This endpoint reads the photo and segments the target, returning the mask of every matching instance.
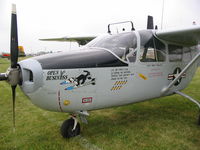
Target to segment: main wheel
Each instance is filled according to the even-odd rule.
[[[198,120],[198,125],[200,125],[200,114]]]
[[[61,135],[65,138],[75,137],[76,136],[80,134],[80,125],[78,122],[74,131],[73,129],[74,127],[74,119],[70,118],[70,119],[64,121],[60,129]]]

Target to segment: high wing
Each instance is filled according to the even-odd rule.
[[[69,37],[65,36],[67,37],[57,38],[43,39],[39,39],[42,41],[53,41],[68,42],[76,42],[80,45],[85,45],[86,44],[95,38],[97,37],[95,36],[91,36],[77,37]]]
[[[156,37],[157,37],[162,40],[175,44],[183,46],[194,46],[200,44],[200,26],[196,27],[194,27],[185,29],[173,30],[167,30],[159,31],[155,32]]]

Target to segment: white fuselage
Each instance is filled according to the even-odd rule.
[[[21,87],[24,92],[31,100],[34,104],[44,109],[52,111],[69,112],[84,111],[104,108],[129,104],[132,103],[139,102],[154,98],[161,97],[161,90],[172,82],[169,78],[170,74],[177,76],[175,71],[177,67],[183,69],[189,61],[182,60],[181,62],[169,62],[168,54],[164,62],[140,62],[140,44],[136,47],[137,54],[137,58],[135,62],[127,62],[128,66],[114,67],[80,68],[68,69],[43,69],[37,61],[33,58],[19,63],[21,67],[26,68],[21,73],[30,77],[24,80]],[[199,63],[197,61],[185,74],[178,85],[172,87],[164,96],[172,94],[175,91],[184,89],[188,85],[195,73]],[[28,68],[27,61],[31,61],[33,68]],[[191,52],[191,59],[196,54],[197,50]],[[137,38],[137,44],[140,43],[140,38]],[[30,75],[30,69],[34,75]],[[36,80],[34,80],[34,76],[38,76]],[[31,76],[33,76],[33,81],[31,80]]]

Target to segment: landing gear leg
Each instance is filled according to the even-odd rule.
[[[60,129],[61,135],[65,138],[69,138],[74,137],[80,134],[80,125],[75,115],[71,115],[71,118],[67,120],[64,121]]]
[[[179,91],[176,91],[175,93],[180,95],[186,98],[197,105],[199,108],[200,111],[200,103],[189,96]],[[199,126],[200,124],[200,115],[199,113],[198,124]]]

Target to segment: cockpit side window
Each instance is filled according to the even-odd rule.
[[[168,45],[169,57],[169,61],[172,62],[181,62],[182,61],[183,53],[183,48],[184,47],[180,46],[170,44]]]
[[[165,46],[161,41],[154,37],[152,33],[146,33],[146,35],[144,35],[140,33],[141,38],[141,42],[140,57],[140,61],[143,62],[164,62],[166,59],[166,50]]]

